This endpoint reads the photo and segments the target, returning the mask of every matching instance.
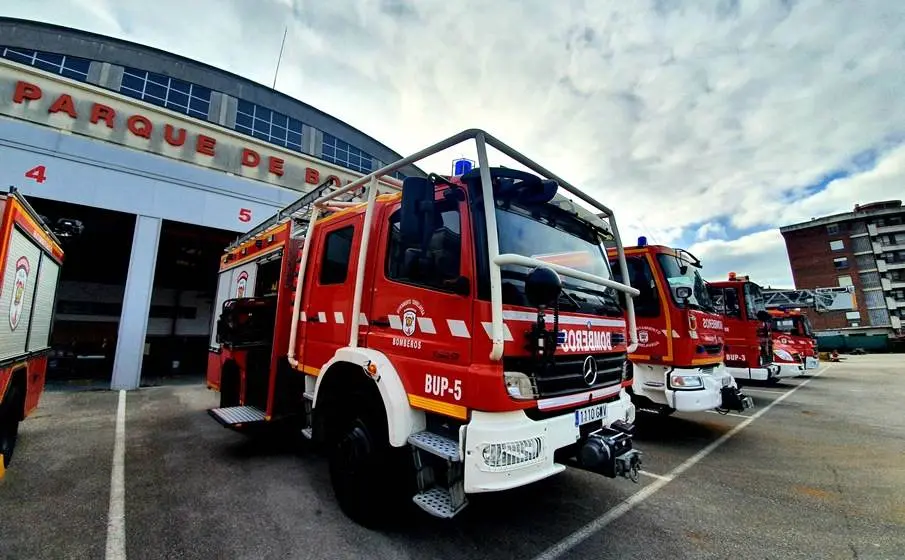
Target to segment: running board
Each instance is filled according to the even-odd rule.
[[[208,409],[210,415],[224,426],[229,427],[237,427],[246,424],[252,424],[266,421],[266,415],[264,411],[254,406],[237,406],[233,407]]]
[[[458,443],[447,437],[427,431],[422,431],[410,435],[407,440],[410,445],[431,454],[453,462],[461,461]]]
[[[413,497],[413,501],[426,512],[437,517],[447,519],[454,517],[466,507],[467,503],[464,499],[460,500],[460,505],[455,508],[451,492],[444,488],[434,487],[427,490],[420,492]]]

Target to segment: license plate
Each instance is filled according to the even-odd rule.
[[[583,408],[575,411],[575,425],[579,426],[593,422],[602,420],[606,415],[606,403],[603,403]]]

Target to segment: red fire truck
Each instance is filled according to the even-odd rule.
[[[11,188],[8,193],[0,193],[0,309],[3,317],[0,321],[0,457],[2,469],[10,465],[17,442],[19,424],[37,408],[44,387],[55,299],[63,253],[60,241],[28,203],[15,189]]]
[[[797,359],[797,365],[801,371],[819,368],[817,340],[807,316],[799,309],[781,309],[767,309],[772,318],[771,329],[774,345],[783,348]]]
[[[721,412],[732,410],[742,411],[753,406],[753,400],[742,393],[724,364],[724,329],[722,316],[716,313],[705,282],[697,270],[702,267],[700,261],[686,250],[648,244],[645,237],[640,237],[637,246],[624,248],[630,281],[626,282],[640,291],[634,302],[638,332],[638,349],[629,355],[626,367],[631,368],[632,385],[629,390],[637,410],[665,415],[675,412],[696,412],[714,409]],[[616,252],[610,248],[611,265],[615,266]],[[615,280],[623,281],[617,272]]]
[[[774,347],[771,330],[772,317],[766,310],[762,288],[747,276],[738,276],[735,272],[730,272],[727,280],[710,282],[708,288],[717,310],[724,317],[726,350],[725,363],[734,378],[741,379],[775,382],[781,378],[800,375],[789,368],[782,368],[783,364],[795,363],[795,358],[786,349]]]
[[[507,490],[544,479],[572,466],[610,477],[637,479],[641,453],[631,444],[635,411],[627,391],[622,364],[637,340],[631,296],[621,306],[617,294],[638,295],[638,290],[614,281],[603,242],[615,242],[622,271],[626,267],[615,220],[610,209],[481,130],[467,130],[339,188],[324,184],[237,240],[223,255],[216,307],[217,320],[207,375],[209,386],[220,393],[220,406],[208,412],[224,426],[249,431],[283,422],[327,450],[333,491],[343,512],[366,527],[388,521],[387,505],[413,502],[432,515],[451,518],[467,506],[469,494]],[[400,186],[381,178],[405,166],[473,138],[479,166],[459,176],[407,177]],[[534,172],[488,166],[488,144]],[[565,191],[610,218],[606,221],[556,191]],[[363,186],[362,202],[342,198]],[[577,266],[564,265],[571,255],[584,255]]]

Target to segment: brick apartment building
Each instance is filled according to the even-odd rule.
[[[905,208],[899,199],[855,206],[852,212],[816,218],[806,222],[784,226],[780,229],[785,241],[796,289],[854,285],[857,310],[819,313],[807,312],[816,331],[844,329],[848,332],[885,333],[891,336],[903,334],[902,324],[905,319]]]

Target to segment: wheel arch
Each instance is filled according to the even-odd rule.
[[[20,390],[20,403],[11,403],[12,406],[19,405],[17,420],[21,421],[25,419],[25,404],[27,400],[28,388],[27,363],[21,363],[10,367],[10,377],[0,400],[0,404],[7,405],[9,396],[17,386]]]
[[[387,431],[390,445],[397,448],[406,445],[410,434],[426,429],[426,418],[424,412],[413,408],[409,404],[407,392],[398,373],[389,360],[383,353],[371,349],[357,348],[342,348],[322,367],[315,384],[314,407],[316,422],[318,417],[322,419],[324,415],[317,410],[319,405],[330,407],[337,400],[342,407],[342,392],[346,387],[344,383],[361,383],[370,387],[373,395],[382,403],[387,424]],[[372,363],[377,369],[374,375],[369,374],[367,368]]]

